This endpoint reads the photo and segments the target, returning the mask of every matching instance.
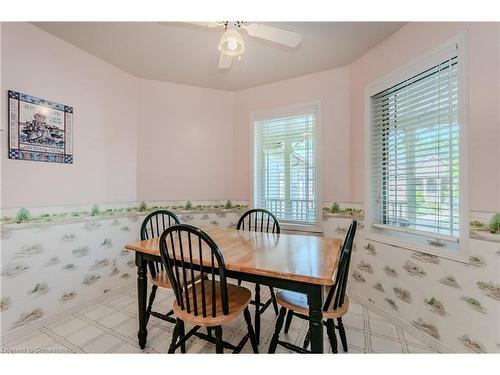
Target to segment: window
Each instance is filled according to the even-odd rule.
[[[253,203],[255,207],[267,209],[275,214],[279,220],[291,229],[295,226],[315,228],[319,227],[319,219],[317,179],[317,130],[318,116],[317,105],[312,106],[296,107],[291,109],[278,111],[272,114],[254,116],[254,149],[253,188],[254,196]]]
[[[379,91],[369,95],[370,131],[370,164],[370,192],[368,198],[370,203],[369,218],[373,233],[391,238],[399,244],[411,242],[416,249],[441,254],[447,251],[459,257],[460,249],[459,242],[468,237],[468,218],[463,212],[465,180],[463,167],[466,153],[465,142],[461,141],[465,132],[462,95],[465,95],[461,71],[464,67],[459,50],[460,42],[455,42],[448,45],[427,59],[417,71]]]

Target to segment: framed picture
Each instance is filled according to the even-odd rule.
[[[73,141],[72,137],[73,123],[73,108],[68,106],[25,94],[9,90],[8,93],[9,107],[8,111],[9,115],[9,158],[14,159],[73,164]]]

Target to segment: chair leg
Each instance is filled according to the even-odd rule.
[[[211,339],[212,335],[212,327],[207,327],[207,334]]]
[[[348,352],[348,348],[346,336],[345,329],[343,325],[342,318],[338,318],[337,320],[339,333],[342,345],[344,352]]]
[[[242,280],[240,279],[238,279],[238,286],[241,286]]]
[[[306,348],[308,347],[310,343],[310,339],[311,333],[309,329],[304,340],[303,347],[303,349],[308,349]]]
[[[152,285],[152,289],[149,298],[149,302],[146,311],[146,325],[149,320],[151,313],[152,307],[155,297],[157,289],[158,288],[157,285]]]
[[[221,326],[217,326],[215,327],[216,345],[216,353],[221,354],[223,354],[223,349],[222,332],[222,328]]]
[[[180,331],[181,349],[181,353],[186,353],[185,340],[185,326],[183,321],[179,319],[180,321]]]
[[[252,326],[250,313],[248,309],[248,307],[247,306],[244,310],[244,316],[247,326],[249,337],[253,350],[254,353],[258,353],[258,346],[254,331]]]
[[[285,324],[284,333],[287,334],[289,330],[293,317],[293,312],[290,308],[287,313],[286,320]]]
[[[274,288],[270,286],[269,288],[271,296],[272,303],[275,311],[276,315],[278,315],[278,310],[279,312],[278,305],[275,294],[274,289]]]
[[[255,334],[258,345],[260,342],[260,284],[255,284]]]
[[[274,334],[271,341],[268,352],[269,354],[275,353],[279,338],[279,335],[283,325],[286,312],[287,309],[285,307],[281,307],[278,318],[276,323],[275,330]]]
[[[333,353],[338,353],[337,345],[337,341],[335,331],[334,320],[332,319],[328,319],[326,324],[327,330],[327,332],[332,350]]]
[[[180,328],[179,320],[177,320],[174,329],[170,346],[168,352],[169,354],[174,353],[175,353],[175,347],[179,336]]]

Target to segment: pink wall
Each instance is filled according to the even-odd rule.
[[[183,85],[138,79],[27,23],[2,23],[1,108],[6,111],[6,90],[13,89],[70,105],[75,108],[75,161],[72,166],[7,160],[6,132],[2,133],[1,145],[2,207],[37,206],[144,200],[169,200],[250,199],[250,171],[251,145],[250,120],[252,112],[320,100],[322,107],[321,153],[322,169],[322,200],[327,201],[363,202],[364,198],[363,102],[365,85],[409,62],[461,31],[469,30],[469,86],[471,210],[500,211],[500,24],[458,23],[410,23],[349,66],[313,74],[237,92],[227,92]],[[0,127],[7,129],[7,117],[3,111]]]
[[[251,153],[251,116],[253,112],[315,101],[320,101],[322,110],[321,139],[321,155],[322,169],[321,180],[323,201],[350,201],[350,134],[350,96],[349,67],[330,70],[236,92],[236,110],[235,137],[233,154],[234,160],[234,172],[233,187],[234,195],[241,199],[251,199],[251,173],[250,169]]]
[[[50,206],[104,202],[134,201],[136,196],[136,136],[137,126],[136,95],[134,87],[135,78],[83,51],[27,23],[2,23],[1,105],[3,114],[1,118],[1,145],[2,183],[1,207],[6,208],[11,207]],[[74,107],[74,164],[60,164],[11,160],[7,159],[7,114],[7,93],[9,89],[41,97]]]
[[[498,154],[500,147],[500,44],[500,23],[409,23],[361,57],[351,65],[351,171],[352,201],[364,201],[364,89],[366,85],[418,57],[422,54],[464,30],[468,31],[469,134],[470,204],[471,210],[500,211],[500,164]]]
[[[138,163],[138,200],[220,200],[239,198],[232,193],[231,187],[233,162],[232,157],[234,114],[234,93],[230,92],[156,81],[140,80],[138,86],[140,91],[139,112]]]
[[[126,202],[140,200],[185,200],[236,199],[232,192],[234,93],[190,86],[138,79],[83,51],[27,23],[2,23],[2,111],[7,110],[6,90],[12,89],[73,106],[75,110],[74,146],[75,158],[73,165],[63,165],[9,160],[6,155],[7,134],[3,131],[1,156],[2,176],[2,208],[86,204],[97,202]],[[7,129],[7,117],[2,115],[2,129]]]

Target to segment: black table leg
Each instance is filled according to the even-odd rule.
[[[311,351],[314,353],[324,353],[323,332],[322,301],[323,287],[320,285],[309,285],[307,296],[309,308],[309,319],[311,338]]]
[[[260,284],[256,283],[258,284],[255,284],[255,333],[257,345],[259,345],[260,341]]]
[[[147,293],[147,261],[143,258],[142,253],[136,252],[137,280],[138,311],[139,323],[138,339],[140,348],[145,349],[147,337],[147,333],[146,324],[147,326],[146,317]]]

